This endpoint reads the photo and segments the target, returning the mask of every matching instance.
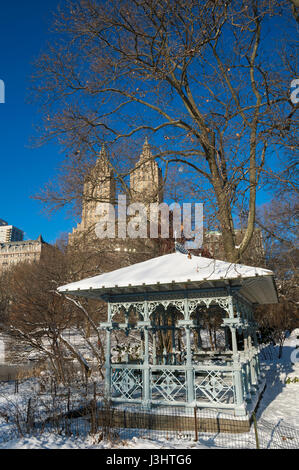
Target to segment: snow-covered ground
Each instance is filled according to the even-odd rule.
[[[171,440],[163,438],[154,440],[150,440],[142,438],[133,437],[130,441],[125,441],[115,444],[108,442],[98,443],[96,438],[89,437],[85,439],[65,437],[50,433],[45,433],[38,437],[31,437],[19,439],[13,439],[1,445],[0,449],[112,449],[184,449],[206,449],[211,447],[188,440],[184,441],[176,439]]]
[[[215,447],[226,447],[239,447],[242,439],[248,439],[248,447],[254,447],[254,433],[239,436],[224,435],[220,438],[216,436],[207,436],[197,442],[189,438],[172,438],[158,437],[151,439],[133,436],[129,439],[124,440],[121,438],[114,442],[100,441],[98,435],[88,436],[84,439],[80,437],[67,437],[57,434],[45,432],[36,436],[27,436],[17,439],[12,424],[8,421],[4,411],[20,409],[20,414],[25,413],[28,398],[38,392],[38,382],[35,378],[20,383],[18,395],[14,393],[14,383],[0,383],[0,449],[110,449],[199,449]],[[299,376],[299,354],[296,348],[299,344],[299,330],[295,330],[285,342],[281,359],[277,359],[278,348],[272,348],[271,353],[274,358],[263,362],[263,368],[266,374],[266,380],[267,386],[260,401],[257,413],[258,423],[266,422],[274,429],[280,426],[290,426],[297,429],[296,434],[299,439],[299,384],[296,380]],[[231,444],[235,438],[236,445]],[[77,399],[73,395],[72,400]],[[261,438],[264,431],[261,430]]]
[[[267,386],[260,404],[258,411],[257,416],[277,424],[289,425],[299,429],[299,383],[294,380],[297,376],[299,380],[299,338],[299,329],[293,331],[291,335],[285,340],[281,359],[273,361],[269,360],[263,363],[266,372]],[[277,356],[278,347],[272,352]],[[297,361],[293,363],[292,360]]]

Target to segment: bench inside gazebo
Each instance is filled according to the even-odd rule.
[[[253,305],[274,303],[278,301],[273,272],[269,270],[179,253],[172,253],[60,287],[58,291],[72,295],[105,300],[108,307],[107,321],[100,325],[106,334],[105,393],[108,400],[117,403],[140,404],[148,408],[166,405],[205,408],[231,413],[236,416],[248,416],[249,411],[257,401],[262,389],[261,373],[258,353],[257,328],[253,315]],[[128,355],[125,360],[114,362],[111,353],[112,344],[111,334],[114,330],[124,337],[132,332],[139,337],[142,346],[140,357],[134,361]],[[213,322],[222,333],[223,342],[216,350],[203,348],[202,339],[207,322]]]

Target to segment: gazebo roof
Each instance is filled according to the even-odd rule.
[[[173,253],[154,258],[119,269],[65,285],[58,288],[58,292],[89,297],[104,298],[109,294],[145,292],[191,289],[209,289],[219,287],[240,286],[240,291],[250,302],[260,304],[277,303],[278,299],[273,272],[270,270],[201,257],[192,255],[191,260],[187,255],[179,253]]]

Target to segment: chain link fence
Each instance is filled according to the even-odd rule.
[[[257,424],[258,432],[258,436],[260,448],[275,449],[299,449],[299,429],[289,426],[279,422],[276,424],[271,423],[264,419],[260,418]]]
[[[34,387],[29,393],[26,383],[18,380],[3,382],[5,392],[9,398],[0,400],[0,447],[2,442],[31,435],[40,435],[46,432],[85,438],[90,435],[95,436],[95,441],[108,440],[119,446],[121,442],[132,440],[134,437],[151,441],[164,440],[189,441],[210,448],[247,449],[299,449],[299,429],[286,425],[281,421],[273,423],[262,418],[256,420],[255,415],[249,417],[237,417],[232,414],[206,409],[165,406],[146,408],[140,405],[117,404],[107,403],[103,398],[103,390],[97,382],[87,381],[83,383],[79,376],[68,385],[61,387],[52,376],[36,380]]]
[[[146,439],[150,441],[164,440],[191,441],[208,448],[245,449],[299,449],[299,429],[287,426],[282,423],[272,423],[262,418],[257,421],[254,414],[250,419],[217,412],[211,409],[166,407],[146,408],[139,405],[129,406],[124,404],[114,405],[105,402],[98,395],[95,386],[79,400],[68,390],[60,394],[55,391],[51,396],[47,394],[30,397],[27,402],[20,405],[11,404],[0,410],[0,418],[5,419],[9,425],[6,432],[1,437],[2,442],[30,435],[38,436],[45,432],[68,436],[85,438],[90,435],[95,436],[95,442],[106,440],[110,441],[119,447],[120,443],[135,438]]]
[[[282,448],[291,449],[299,449],[299,430],[279,423],[275,424],[263,419],[256,420],[255,415],[248,419],[237,418],[231,415],[220,414],[212,410],[202,410],[195,408],[183,409],[170,407],[148,410],[138,407],[130,407],[122,405],[114,407],[103,405],[97,407],[96,413],[96,428],[106,436],[112,435],[117,436],[122,440],[129,440],[136,437],[152,440],[166,439],[187,440],[200,443],[203,447],[237,449],[278,449]]]

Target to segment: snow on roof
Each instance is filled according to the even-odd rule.
[[[238,280],[241,284],[241,280],[250,279],[254,281],[251,285],[251,290],[257,288],[256,283],[257,280],[266,279],[271,282],[267,282],[262,286],[260,282],[259,288],[263,290],[266,287],[271,290],[270,301],[257,301],[260,303],[265,303],[278,302],[273,280],[273,272],[266,269],[230,263],[224,261],[211,259],[192,255],[191,259],[186,255],[179,253],[173,253],[154,258],[116,270],[62,286],[58,288],[58,292],[63,292],[76,293],[92,289],[101,290],[125,287],[142,286],[164,285],[184,283],[213,282],[213,281]]]

